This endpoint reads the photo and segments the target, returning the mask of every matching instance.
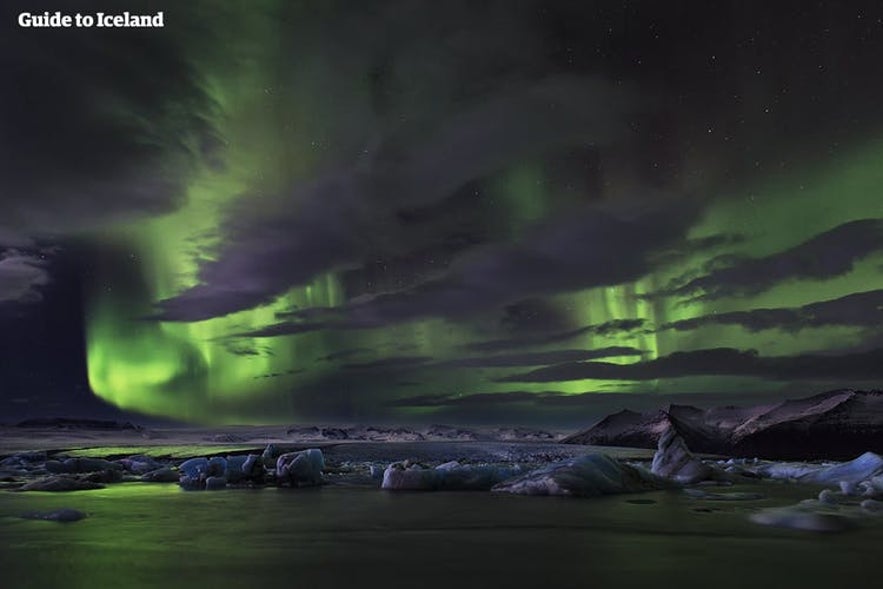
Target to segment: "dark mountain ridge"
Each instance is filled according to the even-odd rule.
[[[655,412],[641,414],[626,410],[606,417],[590,428],[564,438],[563,443],[648,448],[654,448],[666,428],[673,428],[684,440],[690,449],[697,452],[785,460],[830,459],[850,459],[866,451],[883,452],[883,391],[861,391],[841,389],[780,403],[747,407],[725,406],[705,410],[687,405],[671,405]]]

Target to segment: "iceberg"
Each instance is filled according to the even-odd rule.
[[[591,454],[549,465],[515,478],[503,482],[493,487],[491,491],[525,495],[541,495],[591,497],[614,494],[635,493],[671,488],[673,483],[640,467],[622,463],[604,454]]]

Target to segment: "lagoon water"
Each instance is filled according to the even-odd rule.
[[[183,492],[175,485],[127,483],[100,490],[60,494],[0,492],[0,588],[60,587],[71,588],[152,587],[548,587],[803,587],[874,586],[878,577],[883,525],[873,524],[841,534],[828,535],[769,528],[749,523],[747,515],[760,507],[789,504],[814,495],[818,489],[771,483],[727,489],[764,492],[767,499],[747,503],[699,501],[673,491],[590,499],[523,497],[478,492],[390,493],[375,489],[335,486],[312,489],[233,489],[216,492]],[[19,514],[63,507],[87,511],[88,519],[67,524],[19,519]]]

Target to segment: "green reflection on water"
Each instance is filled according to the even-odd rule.
[[[264,449],[265,444],[258,445],[252,444],[211,446],[204,443],[196,445],[182,445],[120,446],[107,446],[84,448],[63,451],[64,456],[77,457],[86,457],[109,458],[122,457],[139,454],[155,457],[164,457],[180,459],[198,456],[211,456],[234,452],[255,451],[259,453]]]
[[[361,585],[449,587],[453,584],[495,586],[607,586],[743,587],[749,584],[777,582],[779,586],[815,586],[863,579],[883,536],[879,525],[833,538],[755,526],[747,521],[747,514],[759,507],[787,504],[812,495],[816,490],[784,485],[744,486],[733,491],[761,490],[770,498],[750,503],[700,503],[673,491],[587,500],[520,497],[481,493],[391,494],[372,489],[233,490],[211,493],[183,492],[175,485],[121,484],[102,490],[61,494],[39,493],[0,493],[0,563],[4,589],[19,587],[211,587],[276,585],[310,587]],[[46,510],[72,507],[89,513],[89,519],[69,524],[20,520],[14,516],[29,510]],[[628,502],[637,497],[654,501],[651,505]]]

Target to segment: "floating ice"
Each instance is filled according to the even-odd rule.
[[[823,504],[813,501],[807,501],[794,506],[766,509],[751,515],[749,519],[755,523],[763,525],[818,532],[842,532],[855,526],[849,518],[830,510],[835,508],[824,508]]]
[[[318,485],[323,482],[322,473],[325,465],[323,453],[318,449],[308,449],[303,451],[281,454],[276,461],[276,477],[278,482],[291,484],[293,486],[307,486]]]
[[[709,479],[713,477],[715,473],[714,469],[701,461],[691,453],[683,439],[672,427],[668,427],[659,438],[657,449],[652,461],[651,472],[659,476],[670,479],[683,484],[690,484]]]
[[[640,467],[622,463],[604,454],[592,454],[550,465],[496,485],[492,491],[526,495],[553,495],[591,497],[604,495],[643,492],[671,487],[672,483]]]
[[[479,465],[462,465],[455,460],[440,465],[435,468],[427,468],[421,465],[407,461],[390,464],[383,474],[382,489],[394,490],[488,490],[500,482],[521,474],[521,468],[517,466]]]
[[[771,478],[780,479],[793,479],[799,482],[822,484],[856,484],[862,481],[871,480],[879,475],[883,474],[883,457],[871,452],[866,452],[857,458],[851,461],[833,465],[800,463],[772,463],[765,465],[758,469],[758,474]]]

